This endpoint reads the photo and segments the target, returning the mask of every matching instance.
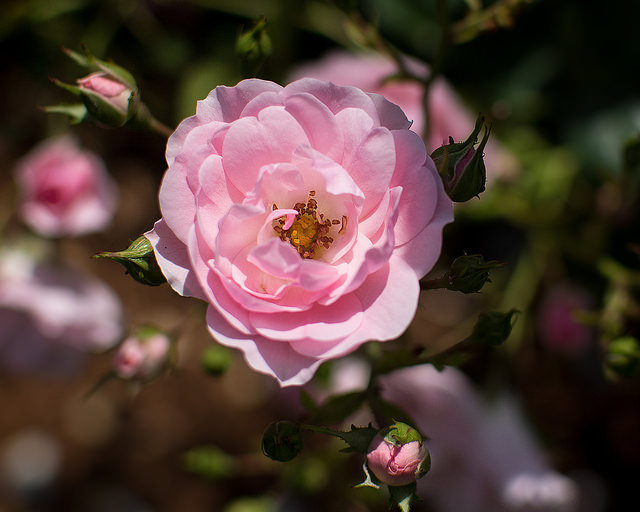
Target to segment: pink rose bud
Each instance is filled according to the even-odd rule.
[[[19,162],[15,173],[21,197],[19,211],[23,221],[35,231],[44,236],[75,236],[101,230],[109,223],[115,210],[117,199],[117,189],[99,157],[90,151],[80,149],[73,138],[65,136],[43,142]]]
[[[382,482],[390,486],[402,486],[413,483],[428,472],[430,465],[430,456],[418,431],[403,423],[398,422],[393,425],[382,430],[371,442],[367,456],[367,465],[370,471]]]
[[[119,377],[125,379],[148,380],[158,375],[162,369],[166,367],[170,353],[171,343],[169,338],[164,334],[150,328],[140,329],[137,334],[128,338],[121,344],[116,353],[113,364],[114,370]]]
[[[447,193],[452,200],[458,202],[465,202],[478,195],[485,190],[486,170],[483,158],[483,152],[489,137],[488,127],[479,145],[475,148],[479,134],[484,126],[484,118],[479,116],[473,131],[464,142],[455,143],[451,137],[450,143],[442,146],[433,151],[431,156],[443,181]]]
[[[96,120],[105,125],[111,127],[121,126],[131,119],[135,112],[135,101],[137,97],[135,91],[126,85],[105,73],[97,72],[77,80],[80,96],[88,111]]]

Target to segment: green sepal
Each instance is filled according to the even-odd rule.
[[[363,463],[363,471],[365,475],[365,480],[359,484],[355,485],[354,488],[371,487],[377,489],[381,488],[382,484],[372,472],[370,472],[366,460]]]
[[[83,54],[74,51],[64,47],[62,48],[63,52],[78,64],[93,71],[102,71],[111,77],[116,79],[132,90],[137,90],[137,85],[135,79],[132,74],[122,67],[110,61],[101,60],[94,56],[86,45],[82,45]]]
[[[165,283],[166,279],[162,273],[157,263],[153,249],[148,239],[142,235],[130,244],[128,248],[122,251],[112,252],[103,252],[92,256],[95,258],[106,258],[111,259],[120,263],[124,266],[128,274],[132,276],[136,281],[146,285],[155,286]]]
[[[85,120],[88,114],[86,106],[81,103],[77,103],[73,104],[61,104],[42,107],[45,112],[52,114],[62,114],[67,115],[70,119],[71,124],[78,124]]]
[[[408,512],[411,504],[414,499],[418,499],[416,492],[417,487],[415,482],[411,482],[413,483],[402,486],[388,486],[390,497],[390,501],[392,505],[397,505],[402,512]]]
[[[347,452],[358,452],[364,454],[368,453],[368,449],[371,442],[378,432],[378,429],[373,428],[370,423],[367,427],[358,427],[351,425],[351,431],[343,431],[335,430],[325,427],[305,424],[301,426],[308,430],[318,433],[334,436],[340,438],[350,446],[340,451]]]

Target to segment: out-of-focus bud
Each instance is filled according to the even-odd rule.
[[[454,202],[465,202],[478,195],[485,190],[486,170],[483,158],[483,151],[488,141],[490,130],[485,124],[484,116],[479,116],[472,132],[464,142],[455,143],[450,136],[450,143],[442,146],[433,151],[431,156],[443,181],[446,192]],[[484,126],[485,132],[479,146],[475,147],[480,133]]]
[[[469,338],[467,342],[492,345],[501,345],[509,336],[518,314],[519,310],[513,309],[507,312],[491,311],[480,314]]]
[[[252,71],[260,67],[265,60],[271,55],[272,49],[272,43],[266,29],[267,25],[266,19],[262,17],[255,22],[253,27],[239,35],[236,41],[236,52],[242,61],[243,67],[246,72]]]
[[[397,422],[382,430],[371,442],[367,456],[367,465],[370,471],[382,482],[390,486],[404,486],[412,483],[426,474],[430,468],[430,455],[419,432],[405,423]]]
[[[94,258],[107,258],[121,263],[135,280],[145,285],[156,286],[165,283],[166,280],[158,265],[151,245],[148,239],[142,235],[130,244],[128,248],[122,251],[112,252],[104,252],[94,255]]]
[[[474,293],[480,291],[486,282],[491,282],[488,271],[493,268],[499,267],[504,264],[496,261],[485,262],[483,255],[464,255],[457,258],[452,263],[448,276],[449,283],[447,289],[454,291],[459,291],[463,293]]]
[[[268,426],[263,435],[262,442],[262,449],[264,454],[271,459],[282,462],[286,462],[291,460],[299,454],[303,447],[302,435],[299,428],[295,423],[285,420],[281,420],[272,423]]]
[[[125,340],[117,349],[113,362],[113,368],[117,376],[124,379],[146,381],[156,377],[161,371],[167,367],[171,354],[171,341],[166,334],[152,327],[144,327],[139,329],[137,333]]]
[[[626,336],[612,340],[609,345],[606,357],[608,368],[618,375],[627,377],[640,375],[640,342],[635,338],[630,336]]]
[[[214,343],[204,351],[201,360],[202,366],[206,373],[215,377],[219,377],[225,373],[233,361],[233,352],[227,348]]]

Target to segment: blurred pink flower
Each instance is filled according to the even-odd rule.
[[[150,379],[157,375],[166,365],[169,354],[171,343],[168,337],[162,333],[158,333],[149,337],[133,336],[129,337],[119,346],[114,358],[113,365],[115,371],[118,376],[125,379],[138,379],[145,380]]]
[[[572,285],[560,284],[547,291],[543,298],[538,310],[538,325],[541,343],[549,350],[567,355],[578,355],[583,353],[595,342],[594,330],[589,326],[579,322],[575,316],[577,312],[589,310],[592,305],[592,298],[587,292],[580,288]]]
[[[352,85],[365,91],[379,94],[399,106],[413,123],[411,129],[422,136],[424,128],[423,97],[423,86],[411,80],[383,80],[398,72],[397,66],[391,59],[379,54],[367,53],[357,54],[344,51],[334,51],[317,61],[301,65],[293,70],[289,79],[294,80],[305,76],[332,82],[339,85]],[[470,113],[450,86],[442,79],[437,79],[431,86],[428,103],[431,125],[426,143],[429,152],[448,142],[450,135],[457,142],[464,141],[473,130],[477,113]],[[517,165],[515,158],[491,138],[485,150],[485,160],[488,181],[495,177],[506,177],[516,171]],[[405,63],[412,72],[420,76],[428,77],[429,71],[425,64],[406,58]]]
[[[99,157],[90,151],[80,149],[74,139],[68,135],[44,141],[16,164],[16,179],[19,187],[20,201],[19,211],[23,221],[39,234],[46,236],[74,236],[102,230],[110,221],[117,205],[117,189]]]
[[[25,251],[4,248],[0,253],[0,364],[10,369],[55,372],[62,368],[71,368],[76,364],[82,352],[99,352],[110,348],[117,343],[121,333],[122,311],[118,298],[107,286],[95,279],[61,266],[36,261]]]
[[[406,329],[416,312],[420,280],[440,257],[442,227],[453,219],[453,207],[420,138],[408,129],[409,123],[401,110],[377,95],[312,79],[303,79],[284,87],[261,80],[244,80],[234,87],[218,87],[198,104],[196,115],[183,121],[167,142],[168,167],[159,195],[163,217],[148,234],[164,276],[179,294],[196,296],[209,302],[207,320],[210,332],[220,343],[242,350],[250,367],[275,377],[283,385],[299,385],[308,381],[323,361],[350,353],[366,341],[395,339]]]

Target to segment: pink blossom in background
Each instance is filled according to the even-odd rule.
[[[592,308],[592,298],[586,291],[574,285],[560,284],[547,291],[542,300],[538,310],[538,327],[541,343],[551,351],[574,356],[585,353],[594,343],[595,339],[593,328],[578,321],[576,314],[581,311],[586,311]]]
[[[409,442],[401,446],[388,442],[379,433],[373,440],[367,454],[367,466],[381,482],[391,486],[401,486],[409,484],[416,481],[421,463],[424,461],[427,452],[422,442],[416,441]]]
[[[442,227],[453,219],[451,203],[420,138],[408,128],[410,124],[403,112],[380,96],[312,79],[302,79],[285,87],[256,79],[243,81],[234,87],[218,87],[198,103],[196,115],[183,121],[168,141],[166,154],[168,166],[160,192],[162,218],[148,234],[160,266],[172,287],[180,294],[199,297],[209,303],[207,321],[210,332],[220,343],[242,350],[250,367],[275,377],[283,386],[307,383],[323,360],[344,356],[368,340],[384,341],[397,338],[410,323],[418,306],[419,280],[431,269],[440,255]]]
[[[170,349],[171,343],[167,336],[159,333],[148,338],[142,338],[139,336],[132,336],[128,338],[119,346],[114,358],[113,365],[115,371],[118,376],[125,379],[139,379],[146,380],[154,377],[163,369],[166,364]]]
[[[101,159],[92,152],[80,149],[76,141],[69,135],[44,141],[18,162],[15,174],[20,196],[19,214],[24,222],[36,232],[45,236],[75,236],[98,231],[106,227],[111,220],[117,205],[117,192],[116,185],[108,174]]]
[[[339,85],[351,85],[366,91],[380,94],[390,101],[400,106],[413,123],[411,129],[422,136],[424,129],[423,96],[423,86],[411,80],[383,80],[398,72],[397,65],[391,59],[380,54],[367,53],[357,54],[344,51],[335,51],[316,61],[301,65],[294,69],[290,78],[294,80],[303,77],[311,77],[332,82]],[[449,135],[457,142],[466,139],[473,130],[477,113],[469,111],[444,79],[436,79],[431,87],[428,103],[431,124],[427,146],[430,153],[438,147],[449,142]],[[485,162],[489,181],[494,177],[511,175],[518,168],[515,158],[491,138],[485,150]],[[426,77],[430,73],[425,65],[414,60],[407,59],[406,64],[415,74]]]
[[[104,351],[115,345],[121,336],[122,313],[120,301],[108,287],[96,279],[77,272],[69,268],[36,261],[26,251],[4,248],[0,253],[0,365],[15,371],[41,371],[49,373],[71,369],[77,364],[82,353]]]

